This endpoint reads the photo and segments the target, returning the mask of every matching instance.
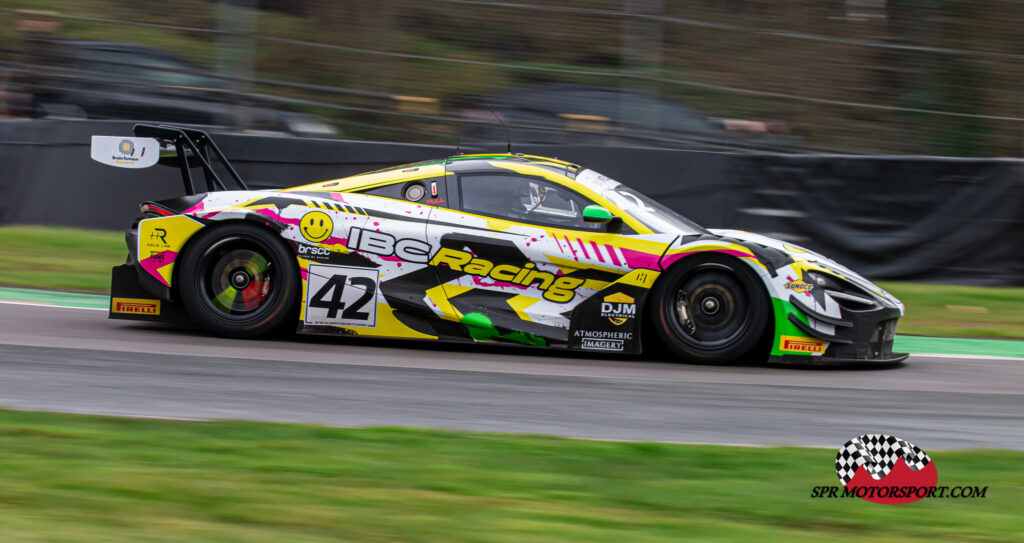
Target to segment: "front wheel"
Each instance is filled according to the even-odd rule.
[[[652,293],[651,320],[658,335],[665,346],[675,354],[687,361],[709,364],[726,364],[739,362],[756,348],[766,332],[769,313],[769,302],[766,290],[761,280],[747,265],[732,258],[718,255],[706,255],[688,258],[667,270],[658,281]]]
[[[257,225],[238,222],[214,226],[199,233],[189,246],[182,258],[178,272],[179,293],[183,304],[192,318],[203,327],[223,336],[243,338],[262,336],[279,330],[292,318],[298,299],[299,277],[295,258],[281,238]]]

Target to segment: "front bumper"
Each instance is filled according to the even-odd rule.
[[[787,315],[788,321],[807,336],[828,342],[828,347],[821,356],[795,355],[772,356],[769,363],[813,365],[846,364],[887,365],[898,364],[910,355],[892,352],[898,320],[901,316],[900,309],[875,299],[873,306],[850,307],[840,304],[840,317],[823,315],[796,296],[791,296],[789,302],[805,319],[792,312]],[[831,328],[831,333],[823,331]]]
[[[773,356],[769,358],[768,363],[774,365],[811,366],[851,366],[878,367],[898,365],[910,356],[906,353],[892,353],[887,356],[878,358],[848,358],[834,357],[826,355],[820,356],[792,355]]]

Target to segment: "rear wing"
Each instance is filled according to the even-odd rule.
[[[206,131],[169,125],[136,124],[133,128],[134,137],[92,136],[91,147],[91,158],[103,164],[125,168],[144,168],[159,164],[179,168],[186,195],[196,194],[191,168],[202,166],[207,192],[230,190],[214,170],[210,160],[212,151],[239,190],[248,190],[247,186],[219,148]]]

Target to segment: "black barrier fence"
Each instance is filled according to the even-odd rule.
[[[523,145],[512,148],[517,152],[554,156],[588,166],[652,196],[698,222],[712,228],[734,228],[766,234],[822,252],[872,278],[996,285],[1024,284],[1024,163],[1016,160],[754,154],[741,154],[635,148]],[[139,202],[181,195],[180,175],[175,169],[157,167],[142,171],[115,169],[89,159],[90,135],[130,135],[132,123],[112,121],[8,121],[0,123],[0,224],[41,224],[124,230],[135,217]],[[455,153],[455,147],[225,134],[216,134],[215,139],[251,188],[279,188],[345,176],[396,164],[446,156]],[[504,143],[485,148],[461,148],[463,152],[504,151]]]

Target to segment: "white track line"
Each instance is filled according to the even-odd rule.
[[[1019,360],[1024,361],[1024,357],[1010,356],[988,355],[951,354],[931,353],[911,353],[911,355],[916,357],[937,358],[962,359],[970,359],[975,360],[982,359],[1005,360]]]
[[[37,307],[62,308],[71,309],[77,309],[99,311],[108,311],[108,308],[94,308],[75,306],[61,305],[38,302],[22,301],[0,300],[0,304],[21,305]]]

